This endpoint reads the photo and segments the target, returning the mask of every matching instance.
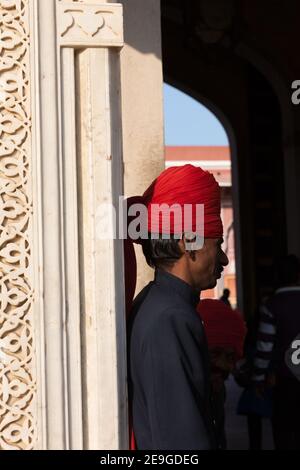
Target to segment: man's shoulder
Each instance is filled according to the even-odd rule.
[[[133,311],[146,311],[150,310],[152,312],[160,313],[164,312],[168,310],[168,314],[172,315],[172,311],[177,312],[181,312],[190,313],[195,311],[194,307],[184,300],[182,297],[171,291],[163,288],[152,281],[138,294],[133,303]]]
[[[134,308],[134,329],[143,330],[149,335],[158,333],[162,331],[170,331],[179,330],[185,328],[196,329],[201,327],[201,321],[194,307],[193,306],[185,302],[180,301],[176,296],[173,296],[152,286],[147,292],[147,295],[142,295],[141,298],[137,297]]]

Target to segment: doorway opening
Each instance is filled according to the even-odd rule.
[[[212,173],[221,187],[221,214],[224,230],[224,240],[223,249],[229,258],[229,264],[225,267],[223,275],[214,289],[201,292],[201,299],[207,298],[218,299],[223,295],[224,288],[230,290],[230,302],[233,308],[237,307],[238,299],[237,285],[242,285],[237,280],[235,238],[238,234],[235,229],[236,225],[235,221],[236,213],[234,208],[233,193],[234,189],[232,175],[231,146],[225,129],[222,123],[213,112],[192,97],[165,83],[164,88],[165,144],[165,168],[187,164],[192,164]]]

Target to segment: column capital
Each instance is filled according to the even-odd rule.
[[[123,32],[123,8],[122,4],[114,3],[82,3],[59,0],[57,2],[57,20],[58,42],[61,47],[77,48],[96,47],[122,47],[124,43]]]

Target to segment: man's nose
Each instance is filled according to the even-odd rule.
[[[229,262],[229,260],[225,252],[223,251],[222,250],[221,262],[222,266],[227,266]]]

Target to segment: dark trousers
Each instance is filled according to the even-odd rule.
[[[253,414],[249,414],[247,417],[248,428],[249,442],[249,450],[262,450],[262,417],[259,415]]]
[[[274,442],[276,450],[300,450],[300,383],[297,379],[287,378],[280,378],[274,390],[274,403],[273,418],[272,422]]]

